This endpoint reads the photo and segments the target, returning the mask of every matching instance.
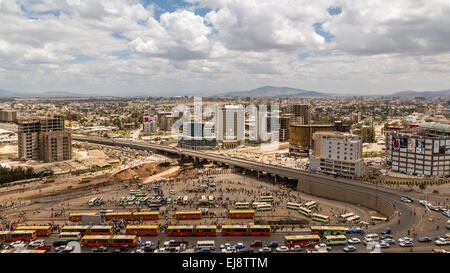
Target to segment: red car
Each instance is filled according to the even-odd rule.
[[[262,241],[260,240],[256,240],[252,242],[251,242],[250,246],[253,247],[263,246],[262,245]]]
[[[44,250],[49,251],[51,249],[51,245],[40,245],[36,247],[35,246],[34,250]]]

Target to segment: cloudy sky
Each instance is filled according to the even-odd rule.
[[[65,91],[104,95],[131,95],[142,94],[154,96],[208,94],[251,89],[266,85],[283,86],[327,92],[357,94],[379,94],[405,90],[440,90],[450,88],[450,0],[444,0],[334,0],[102,0],[0,0],[0,89],[19,92]]]

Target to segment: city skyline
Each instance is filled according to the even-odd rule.
[[[29,93],[60,91],[103,96],[146,95],[150,96],[213,95],[234,91],[248,90],[266,85],[291,87],[328,93],[343,93],[349,95],[386,95],[399,91],[445,90],[449,88],[450,56],[450,5],[445,1],[352,2],[343,0],[331,1],[244,1],[182,0],[160,1],[116,0],[112,1],[50,0],[35,1],[23,0],[2,0],[0,6],[0,89],[12,92]]]

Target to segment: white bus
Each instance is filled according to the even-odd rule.
[[[215,248],[215,241],[211,240],[207,240],[209,241],[197,241],[197,248],[210,248],[212,250],[216,249]]]
[[[252,208],[256,209],[259,205],[263,205],[267,203],[261,202],[253,202],[252,204]]]
[[[378,217],[372,216],[370,220],[371,223],[374,224],[381,222],[386,222],[387,220],[387,218],[382,217]]]
[[[352,224],[356,224],[360,222],[360,216],[356,215],[353,216],[348,218],[347,217],[347,222]]]
[[[299,207],[297,211],[301,214],[305,216],[310,217],[312,213],[310,212],[312,211],[304,207]]]
[[[345,213],[347,214],[342,214],[340,215],[340,219],[339,221],[343,223],[347,222],[347,218],[354,216],[354,213]]]
[[[249,209],[249,203],[247,202],[239,202],[235,203],[235,209]]]
[[[309,201],[311,202],[307,202],[304,206],[308,208],[308,209],[312,209],[316,207],[317,205],[318,204],[314,201]]]
[[[287,205],[287,209],[298,210],[301,206],[300,204],[288,202]]]
[[[315,221],[325,223],[329,223],[330,221],[329,217],[324,215],[316,214],[312,214],[311,217],[312,220]]]
[[[363,242],[366,246],[369,242],[378,242],[379,240],[379,235],[375,233],[371,233],[373,234],[368,234],[364,236]]]
[[[271,204],[261,204],[263,205],[258,205],[256,209],[258,211],[272,211],[272,208]]]

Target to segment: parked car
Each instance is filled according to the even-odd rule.
[[[381,249],[382,248],[389,248],[390,247],[389,243],[385,242],[386,241],[381,241],[379,244]]]
[[[395,244],[395,240],[391,238],[387,238],[383,240],[385,242],[391,245]]]
[[[60,245],[62,246],[58,246],[54,248],[54,250],[56,253],[61,252],[66,248],[66,245]]]
[[[120,251],[123,252],[127,252],[129,250],[129,246],[127,245],[123,245],[120,247]]]
[[[41,239],[39,239],[34,241],[33,241],[29,243],[30,248],[31,247],[35,247],[45,244],[45,240]]]
[[[26,243],[23,241],[16,241],[9,244],[10,248],[24,248],[26,247]]]
[[[69,253],[75,249],[75,246],[73,245],[67,245],[60,251],[63,253]]]
[[[271,248],[267,247],[263,247],[259,249],[258,252],[263,253],[270,253],[272,251]]]
[[[387,239],[391,239],[394,237],[392,235],[388,234],[382,234],[380,237],[381,240]]]
[[[245,248],[239,250],[240,253],[252,253],[255,251],[249,247],[245,247]]]
[[[51,245],[47,245],[43,244],[38,246],[37,246],[33,249],[36,250],[43,250],[50,251],[52,246]]]
[[[429,202],[425,200],[419,200],[419,204],[426,206],[430,203]]]
[[[413,239],[408,237],[402,237],[398,239],[399,244],[402,243],[409,242],[413,242]]]
[[[237,243],[233,246],[237,249],[242,249],[246,247],[246,244],[244,243],[238,242],[240,243]]]
[[[281,247],[277,247],[276,250],[278,252],[288,252],[289,250],[289,248],[285,246],[279,246]]]
[[[441,238],[435,241],[433,242],[437,245],[450,245],[450,239],[448,238]]]
[[[358,238],[350,238],[347,240],[349,244],[357,244],[361,242],[362,241]]]
[[[273,248],[279,247],[278,246],[278,242],[277,241],[273,241],[271,242],[266,246]]]
[[[301,251],[301,246],[299,245],[294,245],[290,247],[290,251],[292,251],[296,252]]]
[[[365,231],[361,228],[355,228],[351,230],[353,234],[354,233],[362,233]]]
[[[450,210],[445,210],[447,211],[443,211],[442,214],[445,216],[450,218]]]
[[[413,247],[414,245],[412,241],[405,241],[401,243],[398,244],[402,247]]]
[[[420,242],[430,242],[433,240],[429,237],[421,237],[417,240]]]
[[[262,240],[256,240],[250,243],[251,248],[252,247],[255,247],[262,246]]]
[[[55,240],[53,243],[53,247],[55,247],[64,246],[68,244],[68,241],[66,240]]]
[[[345,247],[342,249],[346,252],[352,252],[357,250],[357,248],[355,246],[351,245]]]
[[[197,250],[196,249],[196,253],[211,253],[211,249],[209,248],[201,248]]]
[[[382,235],[389,234],[391,234],[391,230],[388,226],[387,228],[383,229],[381,232]]]

